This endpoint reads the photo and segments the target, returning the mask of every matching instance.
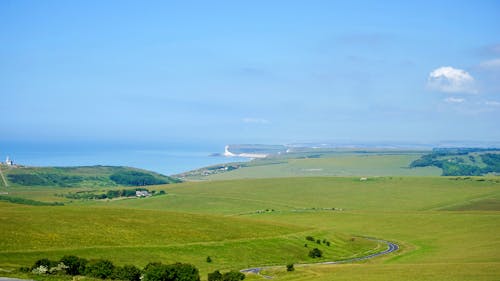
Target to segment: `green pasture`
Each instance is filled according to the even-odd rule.
[[[251,165],[235,170],[203,177],[202,179],[219,180],[250,178],[298,177],[331,176],[438,176],[441,174],[441,169],[434,167],[427,167],[410,169],[408,167],[411,162],[419,158],[422,154],[340,154],[322,158],[300,158],[282,159],[277,162],[272,159],[258,161],[259,165]]]
[[[229,270],[265,265],[282,265],[263,272],[278,280],[498,280],[500,272],[500,179],[496,177],[369,177],[362,182],[359,177],[303,177],[193,182],[150,187],[156,190],[166,190],[166,195],[142,199],[65,201],[66,206],[30,206],[0,202],[0,269],[29,265],[38,258],[45,257],[56,259],[66,254],[73,254],[88,258],[107,258],[118,264],[135,264],[142,267],[149,261],[188,262],[198,267],[206,281],[206,273],[218,269]],[[295,272],[286,272],[284,265],[288,263],[309,263],[317,261],[307,256],[308,250],[316,246],[325,252],[324,257],[318,261],[338,260],[383,250],[385,245],[361,238],[365,236],[393,241],[401,247],[396,253],[352,264],[296,266]],[[62,198],[52,195],[59,192],[74,192],[76,189],[40,188],[9,188],[9,195],[52,202]],[[307,235],[331,241],[332,247],[305,240]],[[249,274],[248,280],[263,280],[261,276]],[[207,256],[212,256],[212,264],[205,261]]]

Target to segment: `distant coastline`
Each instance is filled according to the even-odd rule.
[[[234,157],[253,158],[265,158],[269,155],[268,154],[250,153],[241,153],[237,154],[229,151],[230,147],[231,146],[227,145],[226,144],[224,154],[222,154],[226,157]]]

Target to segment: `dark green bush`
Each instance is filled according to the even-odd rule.
[[[245,279],[245,275],[242,273],[238,271],[230,271],[223,274],[222,275],[222,281],[236,281],[243,280]]]
[[[208,281],[221,281],[222,279],[222,275],[219,270],[215,270],[214,272],[210,273],[208,273]]]
[[[108,260],[92,260],[94,261],[89,261],[86,267],[85,274],[85,275],[97,278],[105,279],[110,277],[113,275],[115,266],[114,266],[112,262]]]
[[[291,264],[287,264],[286,267],[286,268],[288,272],[293,271],[294,271],[294,265],[292,262]]]
[[[76,256],[70,255],[66,255],[68,256],[63,256],[60,261],[61,262],[69,268],[65,269],[67,275],[81,275],[85,274],[85,269],[88,262],[86,259],[80,258]]]
[[[112,277],[114,279],[124,280],[133,281],[140,281],[141,274],[141,270],[138,268],[132,265],[126,265],[122,267],[115,267]]]
[[[144,272],[144,276],[143,281],[199,281],[200,279],[198,269],[192,265],[188,264],[178,263],[174,264],[166,265],[159,263],[150,263],[145,267]]]
[[[312,249],[309,253],[309,257],[314,258],[318,258],[322,257],[322,251],[317,248]]]
[[[41,266],[43,266],[49,269],[52,267],[53,267],[57,266],[58,262],[56,261],[52,261],[46,258],[42,258],[42,259],[37,260],[32,267],[32,269],[37,268]]]

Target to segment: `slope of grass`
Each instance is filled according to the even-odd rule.
[[[376,251],[381,245],[359,238],[363,236],[377,237],[395,242],[402,248],[396,253],[351,265],[297,267],[296,271],[287,273],[282,269],[267,270],[276,280],[497,280],[500,275],[500,212],[491,207],[500,196],[500,180],[494,177],[370,177],[365,181],[356,178],[325,177],[305,178],[288,178],[195,182],[151,187],[168,191],[166,196],[136,200],[96,201],[77,201],[58,207],[38,207],[0,203],[0,267],[28,265],[40,257],[58,258],[64,254],[75,254],[90,258],[108,258],[119,264],[130,263],[143,267],[148,261],[191,262],[201,269],[202,277],[216,269],[240,269],[253,266],[313,262],[307,255],[308,250],[318,244],[304,240],[307,235],[332,241],[332,247],[318,245],[325,253],[325,260],[343,258]],[[30,193],[30,189],[20,189],[18,194],[25,194],[26,198],[43,195]],[[262,280],[258,276],[248,275],[249,280]],[[213,257],[213,263],[205,263],[206,256]]]
[[[290,178],[242,180],[211,182],[185,183],[163,187],[170,195],[146,200],[122,201],[111,202],[108,206],[117,206],[131,208],[159,209],[201,213],[236,214],[265,210],[286,211],[315,208],[340,208],[345,211],[358,210],[410,211],[433,209],[476,198],[481,198],[500,193],[500,184],[493,180],[485,180],[478,178],[459,179],[442,177],[391,177],[369,178],[365,181],[361,181],[357,178],[323,177],[314,178]]]
[[[364,155],[342,154],[325,158],[285,159],[276,164],[274,163],[273,159],[268,160],[270,164],[266,164],[266,160],[260,160],[261,165],[252,165],[235,170],[203,177],[203,179],[218,180],[249,178],[257,178],[290,177],[295,176],[299,177],[308,176],[390,176],[437,176],[441,174],[441,169],[434,167],[415,168],[413,169],[408,168],[409,164],[421,155],[410,154],[394,155],[380,155],[374,154]]]
[[[32,186],[36,187],[43,186],[76,187],[100,187],[127,186],[161,184],[176,183],[178,180],[153,172],[129,167],[107,166],[58,167],[24,167],[4,166],[2,170],[4,175],[10,186]]]

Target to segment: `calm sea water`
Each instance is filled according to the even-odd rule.
[[[0,161],[4,162],[7,155],[16,163],[28,166],[71,166],[94,165],[111,165],[136,167],[170,175],[210,165],[245,160],[241,158],[230,158],[210,155],[214,153],[223,153],[225,144],[190,143],[150,144],[124,143],[108,143],[40,142],[0,142]]]

